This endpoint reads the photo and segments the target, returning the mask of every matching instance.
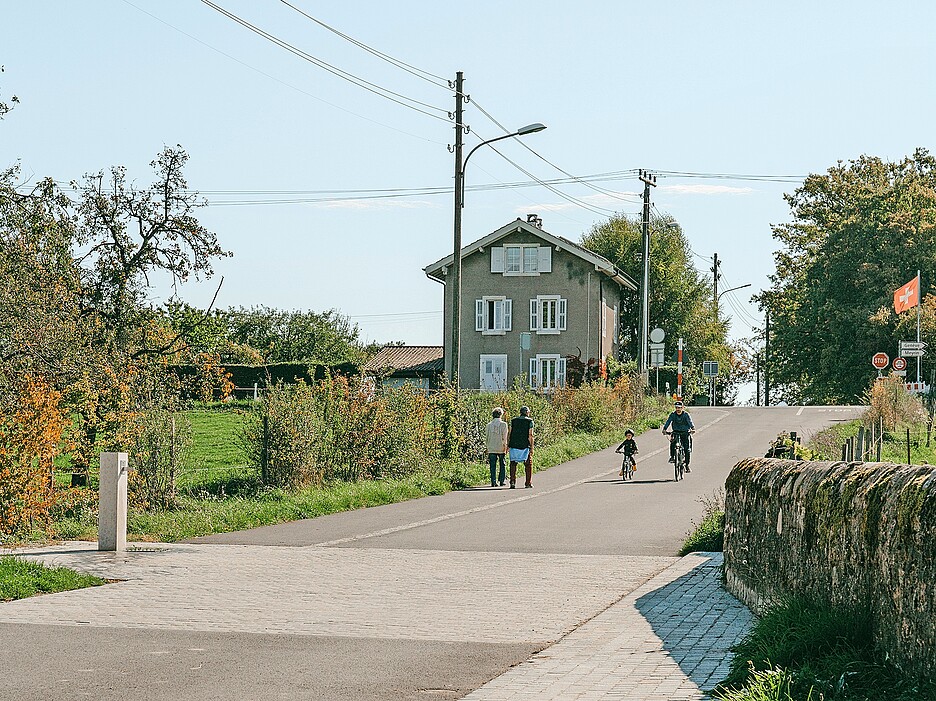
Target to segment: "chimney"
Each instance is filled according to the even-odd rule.
[[[536,227],[542,229],[543,225],[543,220],[536,214],[527,214],[527,223],[531,224]]]

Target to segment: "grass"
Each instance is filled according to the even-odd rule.
[[[246,467],[231,469],[242,460],[237,444],[237,434],[244,419],[243,409],[236,408],[220,410],[199,409],[188,412],[196,448],[189,457],[186,466],[188,470],[202,470],[198,479],[184,477],[179,508],[169,511],[131,511],[128,515],[128,539],[140,541],[172,542],[209,534],[241,530],[408,500],[488,483],[488,465],[479,463],[467,464],[436,462],[405,478],[329,484],[292,491],[265,489],[260,485],[256,470]],[[598,434],[576,433],[565,436],[552,445],[535,451],[534,468],[538,471],[605,448],[623,440],[622,429]],[[96,514],[84,509],[80,514],[57,518],[53,526],[55,539],[94,540],[97,536]],[[635,430],[659,425],[659,417],[653,417],[635,426]]]
[[[25,560],[11,556],[0,556],[0,601],[8,601],[25,598],[42,593],[52,593],[77,589],[104,584],[105,580],[89,575],[80,574],[66,568],[50,568],[40,563]]]
[[[692,552],[719,552],[723,551],[725,525],[724,492],[720,490],[709,497],[701,497],[699,500],[703,507],[703,519],[687,536],[678,554],[683,556]]]
[[[874,644],[873,626],[868,610],[837,608],[798,597],[779,604],[758,620],[747,636],[735,647],[729,675],[716,690],[713,697],[727,701],[804,701],[808,699],[831,701],[932,701],[936,698],[936,682],[910,678],[884,659]]]

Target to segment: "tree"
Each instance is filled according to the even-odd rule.
[[[693,266],[688,242],[678,223],[670,216],[655,216],[650,223],[649,317],[651,329],[658,326],[666,331],[671,355],[675,352],[676,338],[684,338],[687,359],[700,366],[702,360],[718,360],[727,373],[732,366],[731,351],[726,342],[727,324],[723,321],[715,322],[711,286]],[[642,224],[640,218],[617,215],[604,223],[596,225],[581,239],[582,246],[608,259],[618,268],[636,280],[642,280]],[[638,353],[641,306],[640,295],[629,295],[622,299],[620,313],[620,338],[623,356],[620,360],[636,359]]]
[[[13,105],[14,105],[20,101],[16,95],[13,95],[9,98],[10,102],[9,104],[2,101],[0,101],[0,120],[13,109]],[[0,64],[0,73],[4,72],[4,67]]]
[[[773,227],[773,234],[783,247],[775,253],[776,272],[771,276],[772,286],[758,298],[771,317],[771,353],[769,369],[772,384],[787,401],[800,403],[859,402],[875,372],[869,361],[877,351],[895,352],[898,340],[910,340],[906,332],[900,337],[897,330],[901,321],[892,311],[893,291],[922,271],[924,286],[936,276],[936,160],[923,148],[896,163],[868,156],[833,166],[823,175],[811,175],[787,199],[793,221]]]

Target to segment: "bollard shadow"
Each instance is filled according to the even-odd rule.
[[[707,691],[712,689],[727,676],[732,655],[731,649],[749,629],[754,618],[747,607],[725,590],[721,583],[721,553],[694,553],[689,556],[698,558],[700,562],[692,570],[673,581],[638,598],[634,604],[661,642],[662,648],[698,688]]]

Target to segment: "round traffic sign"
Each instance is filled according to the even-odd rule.
[[[906,369],[907,365],[907,360],[902,357],[895,357],[892,362],[892,366],[895,371],[902,371]]]
[[[877,369],[881,370],[885,369],[888,365],[890,360],[888,355],[883,352],[877,352],[872,358],[872,365]]]

